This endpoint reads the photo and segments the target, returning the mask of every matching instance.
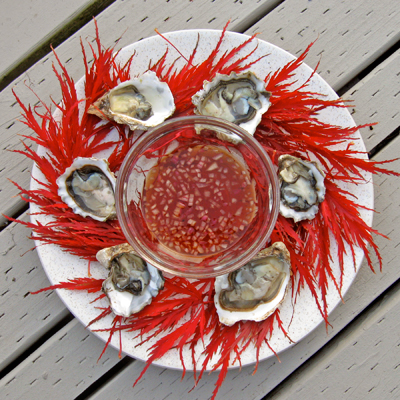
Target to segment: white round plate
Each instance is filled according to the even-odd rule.
[[[280,315],[284,327],[294,342],[300,341],[323,321],[322,317],[309,290],[305,288],[298,297],[295,306],[289,294],[280,308]],[[39,256],[51,283],[56,284],[69,279],[87,276],[88,263],[54,245],[41,246],[37,243]],[[121,49],[117,59],[124,64],[135,51],[131,76],[137,75],[147,70],[150,63],[154,63],[160,59],[168,48],[167,65],[175,61],[179,56],[178,52],[160,36],[154,36]],[[221,35],[221,31],[203,30],[189,30],[169,33],[164,35],[187,59],[194,49],[199,35],[200,39],[193,65],[206,59],[215,47]],[[251,67],[252,71],[262,79],[270,72],[275,71],[294,59],[289,53],[269,43],[256,39],[248,48],[257,48],[249,61],[270,54]],[[99,294],[88,294],[82,291],[57,290],[58,294],[69,309],[85,326],[100,313],[96,307],[108,307],[107,299],[90,304]],[[148,350],[160,337],[154,338],[139,347],[140,338],[134,338],[136,333],[123,331],[122,336],[123,350],[126,354],[144,361],[148,359]],[[371,176],[366,174],[366,184],[360,185],[342,184],[340,185],[354,195],[360,204],[371,210],[373,206],[373,189]],[[319,119],[336,126],[353,127],[355,124],[347,109],[331,107],[320,114]],[[342,295],[346,292],[354,279],[363,257],[362,249],[356,249],[355,255],[356,265],[354,265],[351,256],[345,256]],[[337,95],[323,79],[315,74],[309,84],[309,91],[325,94],[329,99],[336,99]],[[227,31],[221,46],[220,54],[243,43],[248,36]],[[276,326],[269,344],[278,353],[290,347],[292,344]],[[153,364],[169,368],[182,369],[177,350],[172,350]],[[333,284],[330,284],[327,297],[329,313],[341,300]],[[256,362],[256,349],[250,346],[241,355],[242,366]],[[304,64],[299,69],[295,78],[300,86],[309,76],[313,70]],[[93,278],[106,278],[107,272],[97,263],[91,263],[91,271]],[[110,315],[90,327],[91,330],[111,327],[113,317]],[[275,355],[265,344],[260,350],[260,361]],[[360,209],[361,216],[368,224],[372,225],[372,211]],[[191,352],[187,348],[184,352],[185,367],[192,370]],[[360,134],[355,148],[360,151],[365,151],[364,145]],[[40,181],[45,179],[35,166],[32,176]],[[78,93],[83,97],[84,82],[82,78],[77,84]],[[201,367],[202,359],[201,352],[203,348],[199,342],[197,368]],[[332,267],[336,277],[341,276],[338,263],[332,262]],[[93,332],[105,342],[108,338],[108,332]],[[119,335],[114,335],[111,344],[119,350]],[[33,221],[38,221],[43,224],[49,221],[42,216],[32,216]],[[186,62],[181,58],[175,65],[179,70]],[[31,189],[38,189],[38,183],[32,179]],[[334,242],[331,247],[331,254],[336,255],[336,246]],[[37,206],[32,205],[31,210],[33,214],[38,211]],[[40,147],[39,152],[44,155],[45,150]],[[347,144],[343,143],[341,147],[345,148]],[[235,363],[232,367],[236,367],[239,363]],[[209,369],[213,368],[210,362]]]

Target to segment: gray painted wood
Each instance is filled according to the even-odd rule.
[[[13,223],[7,229],[0,233],[0,370],[7,366],[65,317],[70,314],[54,291],[31,296],[30,292],[50,285],[48,281],[36,252],[30,250],[34,245],[33,241],[28,239],[29,231],[20,224]],[[28,216],[24,215],[22,219],[27,220]]]
[[[2,17],[0,23],[0,34],[2,39],[0,45],[0,80],[11,71],[23,62],[63,29],[68,24],[78,16],[89,6],[96,2],[96,0],[71,0],[67,1],[55,0],[27,0],[17,3],[12,0],[2,0]]]
[[[26,399],[39,400],[44,398],[53,399],[72,399],[79,395],[88,386],[97,380],[119,361],[118,354],[114,349],[107,349],[100,362],[96,362],[105,344],[98,340],[92,341],[93,334],[87,331],[77,320],[73,320],[60,330],[0,381],[0,394],[2,399]]]
[[[400,126],[400,51],[397,51],[389,57],[377,67],[361,81],[354,86],[343,98],[351,101],[356,107],[349,109],[357,124],[362,124],[368,122],[380,122],[373,129],[367,128],[362,128],[362,134],[367,150],[369,151]]]
[[[343,399],[355,400],[400,398],[400,391],[398,373],[400,355],[399,324],[400,302],[399,285],[397,285],[393,293],[374,305],[373,309],[364,315],[361,320],[346,328],[344,334],[324,348],[311,363],[294,374],[271,399],[278,399],[293,400],[303,396],[310,400],[323,398],[324,400]]]
[[[247,31],[250,33],[261,32],[260,38],[270,42],[284,49],[297,56],[301,54],[312,41],[317,40],[306,61],[310,65],[314,67],[321,60],[318,70],[322,77],[336,90],[342,87],[369,65],[400,39],[400,9],[397,2],[390,0],[383,0],[379,2],[372,0],[313,1],[304,0],[286,0]]]
[[[178,0],[168,2],[155,0],[147,1],[128,1],[118,0],[97,17],[103,46],[113,46],[116,40],[123,35],[118,47],[124,46],[146,37],[155,35],[154,29],[158,28],[160,32],[197,28],[221,29],[231,19],[230,30],[239,31],[244,29],[253,22],[257,15],[263,15],[278,2],[277,0],[257,1],[246,1],[224,0],[216,2],[209,0],[197,0],[193,2]],[[20,135],[31,135],[30,131],[19,120],[20,110],[11,91],[13,89],[25,104],[36,104],[39,100],[29,89],[33,90],[46,103],[50,103],[50,97],[57,101],[60,97],[58,84],[52,71],[53,55],[49,55],[39,62],[0,93],[0,156],[0,177],[2,184],[0,188],[0,212],[10,216],[19,212],[22,204],[16,197],[18,191],[8,178],[18,182],[23,188],[28,188],[32,163],[19,154],[10,153],[10,150],[23,148]],[[94,23],[91,22],[57,48],[57,53],[73,78],[78,80],[84,73],[79,38],[92,40],[94,33]],[[6,220],[0,214],[0,226]]]

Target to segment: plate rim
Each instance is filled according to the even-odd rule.
[[[41,241],[35,240],[40,260],[47,276],[53,285],[59,283],[54,276],[46,266],[49,260],[43,248],[51,249],[51,246],[58,247],[58,246],[51,244],[44,246]],[[169,32],[162,35],[167,38],[176,36],[192,34],[202,34],[207,36],[210,34],[221,36],[223,30],[194,29]],[[75,308],[71,308],[71,302],[67,295],[70,291],[55,290],[65,305],[82,324],[87,325],[87,321],[82,316]],[[131,51],[137,47],[154,40],[159,41],[163,40],[159,35],[155,35],[128,45],[118,51],[119,56]],[[153,364],[163,367],[182,371],[183,368],[180,362],[171,364],[170,360],[164,360],[170,351],[167,354],[159,359],[154,361]],[[368,186],[369,194],[369,201],[368,208],[374,209],[374,191],[372,179],[372,175],[369,173],[365,187]],[[342,293],[343,297],[354,280],[364,258],[362,254],[357,260],[357,266],[352,265],[351,269],[355,270],[350,282]],[[35,189],[39,187],[35,179],[44,177],[34,163],[31,181],[31,190]],[[268,47],[272,47],[279,53],[283,52],[285,56],[293,59],[297,59],[293,55],[277,46],[256,37],[257,42],[265,43]],[[317,74],[314,76],[320,81],[333,97],[338,98],[337,94],[324,79]],[[235,32],[225,31],[225,37],[233,37],[240,38],[242,42],[252,37]],[[313,325],[298,341],[302,340],[319,326],[324,321],[320,315],[319,322]],[[94,331],[90,326],[89,330],[103,341],[107,341],[108,337],[108,333]],[[368,216],[366,221],[368,225],[372,226],[373,214],[373,209],[363,214]],[[122,351],[126,354],[145,362],[147,361],[146,357]],[[357,126],[347,109],[333,109],[336,111],[345,112],[352,122],[353,126]],[[257,362],[254,356],[252,360],[242,361],[242,366],[251,365]],[[291,348],[295,343],[289,343],[283,348],[277,351],[278,354]],[[333,306],[328,307],[330,315],[340,302],[340,296]],[[36,204],[31,203],[31,214],[33,214],[40,210]],[[119,341],[114,337],[111,344],[114,348],[119,349]],[[308,74],[314,70],[303,62],[301,68],[306,69]],[[185,370],[193,370],[191,363],[191,357],[189,353],[188,362]],[[260,362],[275,356],[273,352],[264,357],[260,356]],[[356,132],[359,137],[359,143],[365,150],[365,146],[359,131]],[[31,219],[34,223],[42,218],[37,215],[31,215]],[[229,366],[229,369],[239,368],[238,364]],[[210,371],[213,363],[211,362],[205,370]],[[197,363],[197,368],[201,367],[201,356]],[[77,85],[85,78],[83,77],[75,83]],[[38,151],[46,152],[45,148],[39,148]],[[74,257],[65,251],[59,248],[62,252]],[[287,296],[287,300],[291,300],[291,296]],[[330,291],[334,290],[331,286]]]

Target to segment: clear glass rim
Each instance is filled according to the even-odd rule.
[[[116,206],[117,216],[122,230],[128,242],[135,250],[139,255],[152,265],[161,270],[173,275],[196,279],[205,278],[209,278],[221,275],[234,271],[249,262],[266,243],[272,232],[275,226],[279,211],[279,184],[277,175],[275,171],[275,167],[267,154],[259,142],[252,136],[243,129],[236,125],[219,118],[193,115],[181,117],[172,118],[157,126],[143,133],[128,152],[122,164],[117,177],[116,192]],[[136,239],[134,234],[128,227],[129,223],[125,211],[125,206],[124,187],[129,173],[131,172],[130,167],[136,154],[141,154],[148,144],[162,137],[162,133],[166,134],[170,133],[171,129],[176,129],[195,124],[204,125],[210,125],[210,127],[226,129],[236,134],[257,153],[268,171],[269,178],[272,189],[270,195],[270,204],[272,204],[268,226],[252,245],[239,260],[239,262],[231,262],[217,270],[213,267],[196,267],[196,269],[185,272],[174,269],[173,265],[169,265],[155,256],[153,251],[143,247]]]

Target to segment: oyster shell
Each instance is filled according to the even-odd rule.
[[[175,110],[174,98],[168,84],[160,81],[155,73],[151,71],[148,71],[140,76],[131,80],[123,82],[108,92],[91,105],[88,109],[88,113],[94,114],[103,119],[113,120],[118,123],[128,125],[131,130],[140,129],[146,129],[156,126],[172,115]]]
[[[296,223],[301,220],[314,218],[319,209],[318,205],[324,200],[325,196],[324,174],[319,167],[317,163],[308,161],[289,155],[284,155],[279,157],[279,174],[281,195],[280,212],[285,218],[293,218]]]
[[[246,130],[249,134],[253,135],[258,124],[260,123],[262,115],[267,111],[270,105],[270,92],[265,91],[265,84],[253,73],[249,71],[238,75],[234,71],[229,75],[217,74],[211,82],[205,81],[202,89],[192,97],[192,102],[196,106],[195,113],[199,115],[203,115],[217,117],[236,124]],[[226,137],[225,140],[230,140]]]
[[[100,250],[95,256],[101,264],[110,271],[108,277],[103,283],[103,291],[109,299],[112,310],[117,315],[127,317],[142,310],[146,305],[150,304],[152,300],[164,286],[164,281],[161,272],[138,256],[137,254],[129,244],[125,243],[120,245],[107,248]]]
[[[215,294],[214,301],[219,317],[220,322],[226,325],[230,326],[241,320],[246,320],[261,321],[265,319],[275,311],[282,302],[286,294],[291,273],[290,255],[285,245],[281,242],[276,242],[270,247],[259,252],[249,263],[237,270],[230,273],[217,277],[215,281]]]
[[[77,157],[74,161],[57,180],[58,189],[58,193],[61,198],[75,213],[85,217],[89,216],[95,220],[104,221],[111,218],[115,218],[116,214],[115,205],[115,190],[116,178],[109,168],[107,160],[101,159]]]

